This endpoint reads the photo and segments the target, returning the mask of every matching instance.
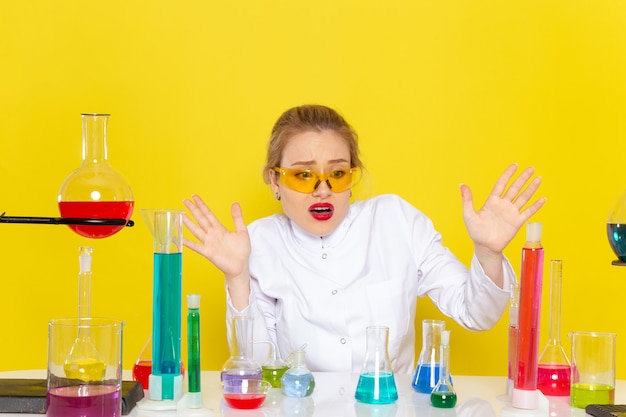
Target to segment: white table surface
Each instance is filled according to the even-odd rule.
[[[545,406],[537,410],[521,410],[512,408],[504,396],[506,384],[506,377],[453,375],[453,381],[458,400],[455,409],[440,409],[430,406],[429,395],[416,393],[411,386],[412,375],[396,374],[395,379],[399,395],[398,401],[391,405],[379,406],[359,403],[355,401],[354,394],[359,375],[339,373],[314,373],[316,387],[311,397],[303,398],[290,398],[283,396],[279,389],[272,389],[263,406],[255,410],[238,410],[229,408],[223,401],[218,371],[202,371],[202,384],[203,410],[189,410],[179,407],[179,411],[154,411],[136,407],[130,412],[129,417],[195,417],[212,415],[216,417],[271,417],[294,416],[319,417],[491,417],[499,416],[508,417],[540,416],[559,417],[583,417],[587,415],[582,409],[571,408],[563,399],[546,399]],[[46,370],[30,370],[0,372],[0,378],[46,378]],[[618,380],[616,384],[615,403],[626,404],[626,380]],[[37,414],[20,414],[4,413],[0,416],[13,417],[42,416]],[[131,380],[130,371],[124,371],[123,380]]]

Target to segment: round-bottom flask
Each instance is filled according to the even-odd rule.
[[[284,373],[281,379],[282,393],[289,397],[306,397],[311,395],[315,387],[315,380],[310,370],[306,367],[305,358],[306,353],[302,348],[292,353],[286,362],[293,363],[293,366]]]
[[[232,380],[244,380],[255,379],[260,380],[263,378],[261,365],[253,359],[253,335],[254,317],[250,316],[235,316],[232,320],[230,348],[231,350],[231,355],[224,364],[222,368],[221,377],[221,381]]]

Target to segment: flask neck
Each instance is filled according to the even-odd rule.
[[[104,163],[108,163],[107,138],[107,132],[108,114],[82,114],[82,157],[83,165]]]
[[[231,356],[236,357],[252,358],[253,354],[253,328],[254,322],[252,317],[242,316],[233,317],[231,352]]]
[[[561,302],[562,276],[562,261],[558,260],[552,260],[550,265],[551,267],[551,280],[550,303],[550,317],[548,338],[549,342],[556,343],[560,343]]]

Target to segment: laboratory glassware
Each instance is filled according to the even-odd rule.
[[[110,114],[82,114],[82,165],[66,177],[58,192],[58,207],[62,218],[124,219],[128,223],[133,212],[134,204],[134,197],[130,186],[120,173],[111,166],[108,159],[107,138],[107,125]],[[124,228],[125,223],[118,225],[103,224],[97,225],[78,224],[70,222],[69,227],[79,235],[90,238],[102,238],[110,236]]]
[[[578,408],[584,408],[590,404],[614,404],[615,396],[616,348],[616,333],[582,332],[578,331],[569,333],[571,340],[571,368],[572,366],[570,401],[571,406]]]
[[[626,191],[624,191],[613,204],[609,212],[607,223],[607,235],[610,246],[617,258],[613,263],[615,265],[626,265]]]
[[[506,390],[507,399],[511,400],[514,385],[514,381],[517,370],[517,355],[519,328],[519,285],[516,279],[511,284],[511,298],[509,310],[508,348],[508,372]]]
[[[149,336],[143,346],[133,366],[132,373],[132,379],[135,381],[140,382],[144,390],[149,390],[149,378],[152,371],[152,336]],[[185,377],[185,368],[184,363],[181,359],[180,370],[182,376]]]
[[[182,225],[183,211],[179,210],[157,209],[142,209],[141,213],[153,236],[153,308],[152,331],[152,367],[149,379],[148,397],[152,400],[177,400],[181,398],[183,390],[183,377],[181,371],[181,332],[182,310]]]
[[[261,366],[257,361],[253,359],[253,342],[254,316],[234,316],[231,321],[230,356],[223,365],[221,373],[221,381],[236,380],[259,380],[263,379],[262,370]]]
[[[512,399],[512,407],[524,409],[537,409],[539,400],[537,387],[538,353],[542,283],[544,256],[544,250],[541,242],[542,224],[537,222],[528,222],[527,226],[526,241],[522,250],[522,261],[520,279],[519,326],[516,373]]]
[[[299,349],[291,353],[287,359],[287,363],[291,366],[283,375],[281,379],[281,389],[284,395],[291,397],[308,397],[313,393],[315,386],[315,380],[313,375],[306,365],[306,354],[305,350],[306,344]]]
[[[86,382],[93,381],[101,381],[104,376],[106,364],[97,350],[93,341],[91,340],[88,325],[78,326],[78,336],[74,343],[66,360],[64,365],[65,373],[68,378],[80,379]],[[91,302],[91,287],[92,273],[91,269],[92,261],[92,248],[88,246],[80,246],[79,251],[78,297],[78,322],[86,323],[91,314],[90,306]]]
[[[562,268],[562,260],[550,260],[550,316],[548,340],[539,358],[538,366],[537,383],[538,388],[544,395],[551,396],[570,396],[570,379],[571,367],[570,362],[561,342],[560,335],[561,310]]]
[[[281,379],[283,375],[289,368],[286,362],[282,360],[275,344],[269,340],[264,340],[260,341],[254,341],[255,344],[269,344],[269,352],[267,360],[261,364],[263,379],[270,383],[275,388],[281,388]]]
[[[422,322],[422,347],[412,382],[412,386],[415,391],[423,393],[430,394],[438,381],[440,372],[441,365],[440,348],[442,331],[445,330],[445,321],[441,320],[436,320],[424,319]]]
[[[430,399],[432,405],[437,408],[454,408],[457,401],[457,396],[450,379],[450,347],[449,343],[450,337],[450,330],[443,330],[441,336],[441,369],[438,381],[431,394]]]
[[[47,417],[120,417],[122,412],[122,330],[124,322],[120,320],[103,318],[67,318],[50,320],[48,327],[48,357],[47,380],[46,411]],[[65,361],[79,333],[84,331],[89,332],[90,338],[104,362],[103,373],[99,379],[86,381],[80,378],[67,377],[65,370]]]
[[[395,402],[398,398],[397,389],[395,383],[395,379],[388,353],[388,342],[389,328],[385,326],[368,326],[366,329],[366,352],[364,362],[362,366],[355,394],[356,401],[372,404],[389,404]]]
[[[188,309],[187,320],[188,330],[187,334],[188,338],[188,383],[187,408],[202,408],[201,381],[200,344],[200,294],[187,294],[187,305]]]

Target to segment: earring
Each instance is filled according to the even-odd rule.
[[[279,192],[276,192],[275,195],[276,200],[279,201],[281,200],[281,196],[277,193]]]

